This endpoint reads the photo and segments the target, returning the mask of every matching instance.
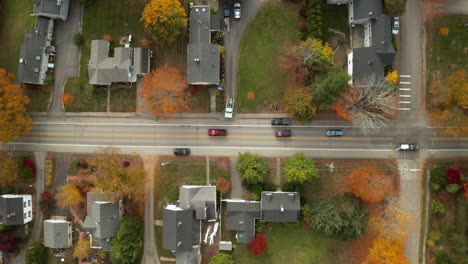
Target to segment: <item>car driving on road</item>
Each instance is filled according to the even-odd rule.
[[[226,136],[227,134],[227,130],[225,129],[208,129],[208,136]]]
[[[344,134],[342,130],[338,129],[330,129],[326,131],[326,136],[329,137],[336,137],[343,136],[343,134]]]
[[[238,20],[241,18],[241,7],[240,3],[235,3],[234,6],[234,18]]]
[[[401,143],[399,146],[398,150],[403,151],[418,151],[419,149],[419,145],[415,143]]]
[[[291,119],[289,118],[272,118],[271,121],[271,125],[290,125],[291,123]]]
[[[275,132],[275,136],[278,137],[290,137],[292,135],[291,130],[276,130]]]
[[[190,155],[191,151],[189,148],[177,148],[173,150],[175,156],[176,155],[180,155],[184,156],[186,155]]]

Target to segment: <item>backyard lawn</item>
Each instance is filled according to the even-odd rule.
[[[254,256],[246,246],[238,244],[234,252],[234,256],[236,263],[263,264],[263,263],[280,264],[288,263],[289,264],[318,263],[322,264],[335,263],[346,263],[344,256],[329,253],[337,250],[336,249],[342,242],[325,236],[311,229],[302,228],[299,224],[286,224],[276,223],[268,225],[265,234],[268,247],[262,256]]]
[[[296,40],[297,40],[299,35],[298,28],[298,7],[294,5],[277,2],[267,2],[262,6],[257,15],[246,30],[240,43],[238,59],[239,63],[237,87],[237,103],[239,112],[256,112],[262,109],[265,103],[270,104],[282,105],[283,99],[284,91],[293,81],[291,76],[281,72],[278,66],[279,55],[284,54],[286,48]],[[247,96],[250,91],[254,94],[254,98],[249,100]]]

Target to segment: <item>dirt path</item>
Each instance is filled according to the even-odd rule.
[[[155,238],[154,222],[154,191],[155,169],[157,161],[157,158],[153,157],[145,157],[144,167],[147,172],[147,180],[145,190],[145,200],[146,198],[145,207],[144,234],[144,253],[143,257],[142,264],[160,264],[159,256],[157,250]]]

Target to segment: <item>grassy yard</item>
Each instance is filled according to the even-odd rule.
[[[51,98],[53,87],[45,86],[34,86],[30,85],[32,86],[26,86],[22,89],[25,96],[26,95],[31,100],[29,104],[26,106],[27,111],[30,112],[43,112],[47,111],[48,103],[49,105],[49,100],[51,100]]]
[[[323,23],[322,21],[324,39],[327,40],[334,36],[334,32],[328,32],[328,28],[334,29],[344,33],[349,41],[349,33],[348,10],[348,5],[338,5],[322,3],[322,13]]]
[[[264,254],[260,256],[253,256],[248,248],[244,245],[239,244],[234,251],[234,256],[236,263],[261,264],[265,263],[278,264],[282,264],[287,263],[291,264],[316,263],[324,264],[333,263],[346,263],[345,259],[341,256],[334,256],[329,253],[329,249],[333,249],[343,242],[341,242],[330,238],[310,229],[303,228],[298,224],[285,224],[278,223],[268,225],[265,235],[268,243],[268,247]]]
[[[67,112],[106,112],[107,97],[106,90],[101,87],[97,87],[90,85],[86,84],[80,85],[80,81],[79,78],[69,78],[65,86],[64,93],[71,93],[74,98],[72,103],[64,105]]]
[[[34,28],[35,21],[35,17],[31,16],[34,0],[22,0],[20,1],[2,1],[0,13],[0,40],[0,51],[0,67],[5,69],[9,72],[14,73],[16,76],[18,63],[20,46],[21,46],[24,40],[25,29]]]
[[[297,40],[299,35],[298,28],[298,6],[277,2],[267,2],[260,10],[245,32],[240,43],[238,59],[239,63],[237,89],[238,89],[237,98],[238,111],[243,112],[256,112],[263,108],[264,103],[281,105],[283,101],[284,90],[293,82],[291,76],[282,73],[277,65],[281,54],[284,54],[284,49],[290,44]],[[247,96],[249,92],[255,93],[255,98],[250,100]]]

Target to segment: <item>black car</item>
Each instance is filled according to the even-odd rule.
[[[291,134],[291,130],[276,130],[275,132],[275,136],[278,137],[291,137],[292,133]]]
[[[186,155],[190,155],[191,151],[189,148],[177,148],[175,149],[174,150],[174,155],[180,155],[184,156]]]
[[[289,118],[272,118],[271,121],[271,125],[290,125],[291,123],[291,119]]]
[[[344,134],[342,130],[338,129],[330,129],[326,131],[326,136],[329,137],[336,137],[343,136]]]

